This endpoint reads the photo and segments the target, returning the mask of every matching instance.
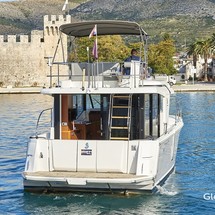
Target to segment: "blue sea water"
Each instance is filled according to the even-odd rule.
[[[172,101],[174,105],[170,112],[172,112],[180,106],[182,110],[184,122],[184,126],[181,132],[177,157],[176,170],[166,182],[164,186],[160,188],[158,193],[132,196],[121,196],[98,194],[37,194],[27,193],[23,191],[22,179],[21,174],[24,167],[28,138],[35,133],[36,122],[39,114],[42,110],[52,106],[52,98],[47,96],[39,95],[0,95],[0,214],[51,214],[49,215],[59,214],[63,215],[74,214],[141,214],[215,214],[215,108],[215,93],[178,93],[173,96]],[[48,115],[43,118],[44,123],[49,124]]]

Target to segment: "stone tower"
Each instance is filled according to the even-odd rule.
[[[53,15],[49,16],[44,16],[44,45],[45,43],[44,52],[44,57],[47,58],[55,56],[54,57],[54,61],[57,62],[66,62],[68,57],[67,54],[67,36],[63,34],[61,36],[61,41],[59,41],[60,36],[60,32],[59,29],[60,25],[68,23],[71,23],[71,16],[69,15],[63,15],[55,16],[57,15]],[[58,71],[59,68],[60,70],[60,75],[68,75],[68,72],[66,67],[65,66],[61,66],[53,65],[52,68],[52,75],[56,75]],[[46,74],[49,74],[50,68],[46,66],[45,70]],[[53,83],[57,83],[57,78],[53,78]],[[56,56],[55,54],[56,48],[57,48]]]
[[[59,30],[59,26],[63,24],[71,22],[71,15],[61,15],[57,16],[53,15],[49,16],[47,14],[44,18],[44,29],[41,31],[32,30],[30,35],[0,35],[0,67],[1,65],[0,74],[0,87],[5,86],[12,85],[13,87],[32,86],[40,86],[49,85],[49,78],[46,76],[49,75],[49,67],[47,64],[47,57],[53,57],[55,50],[57,46],[60,33]],[[59,44],[58,53],[56,56],[55,61],[63,61],[63,55],[66,62],[67,60],[67,37],[64,35],[62,35],[62,42]],[[56,65],[53,66],[53,73],[57,74],[56,73]],[[63,74],[67,71],[60,68],[60,73]],[[63,47],[65,54],[64,56],[61,50]]]

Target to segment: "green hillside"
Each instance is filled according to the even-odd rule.
[[[135,0],[131,1],[127,0],[112,0],[106,1],[96,0],[85,1],[83,0],[69,0],[69,4],[66,12],[73,16],[73,18],[80,19],[80,20],[113,19],[130,20],[139,22],[150,36],[150,41],[158,41],[164,33],[169,33],[175,40],[177,47],[183,48],[193,41],[197,38],[203,38],[210,37],[215,31],[215,0],[155,0],[151,1],[145,0]],[[20,1],[8,2],[0,2],[0,34],[24,34],[29,32],[34,29],[43,29],[43,16],[57,14],[55,15],[65,14],[62,9],[65,0],[53,0],[49,1],[45,0],[18,0]]]
[[[215,20],[214,20],[209,17],[201,17],[201,18],[185,16],[179,16],[181,17],[173,16],[175,17],[170,17],[154,19],[150,19],[144,20],[141,24],[149,35],[150,35],[151,41],[159,41],[165,33],[169,33],[173,38],[175,41],[177,47],[180,48],[184,48],[194,41],[196,40],[194,39],[201,38],[199,39],[210,37],[215,31]]]

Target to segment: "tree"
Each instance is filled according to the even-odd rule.
[[[134,48],[138,50],[141,49],[141,59],[144,60],[144,49],[143,44],[139,44],[141,42],[129,43],[127,47],[121,36],[116,35],[112,36],[101,36],[103,37],[98,36],[98,49],[99,63],[104,61],[108,62],[123,62],[125,58],[127,58],[130,54],[131,49]],[[149,47],[148,56],[148,64],[156,73],[160,73],[169,75],[177,73],[174,67],[174,62],[173,57],[175,53],[175,47],[173,41],[169,35],[165,33],[163,41],[157,44],[153,44]],[[70,55],[70,61],[81,62],[88,62],[88,58],[87,47],[89,47],[89,53],[90,57],[89,61],[91,62],[93,61],[92,54],[92,50],[95,39],[95,37],[90,38],[84,38],[76,39],[76,44],[73,48],[73,50]]]
[[[149,65],[155,73],[171,75],[176,73],[176,69],[174,67],[174,62],[173,57],[174,55],[176,50],[172,39],[171,38],[166,36],[163,41],[162,41],[157,44],[153,44],[149,46],[148,57]]]
[[[211,38],[211,43],[213,58],[212,65],[215,66],[215,65],[213,65],[215,61],[215,34],[214,32]]]
[[[203,56],[204,60],[204,68],[203,66],[204,70],[203,68],[204,74],[204,80],[207,81],[207,77],[208,63],[208,59],[211,55],[212,52],[210,51],[212,51],[210,43],[210,40],[208,39],[200,41],[197,42],[197,48],[196,46],[197,52],[198,53],[202,56]]]
[[[215,33],[213,33],[211,38],[210,43],[212,49],[212,53],[215,54]]]
[[[172,40],[171,36],[169,35],[171,34],[165,33],[163,36],[163,40],[165,41]]]
[[[113,36],[104,36],[102,37],[98,36],[98,57],[100,62],[106,61],[107,62],[119,62],[124,60],[129,54],[129,49],[125,44],[121,36],[115,35]],[[70,55],[70,61],[87,62],[88,58],[87,47],[89,47],[89,51],[90,61],[93,61],[92,50],[95,39],[93,36],[90,40],[87,36],[87,38],[80,38],[76,40],[76,45]]]
[[[208,63],[208,58],[211,56],[212,52],[211,39],[207,39],[205,40],[198,40],[192,44],[190,46],[188,52],[189,54],[193,54],[193,56],[197,56],[198,54],[204,58],[204,62],[203,73],[204,81],[207,81],[207,77]]]
[[[77,38],[73,41],[71,51],[69,57],[69,61],[76,62],[87,62],[88,60],[88,54],[87,47],[92,47],[93,45],[93,41],[88,38]]]
[[[187,49],[187,53],[190,57],[191,54],[193,57],[193,64],[196,69],[197,62],[197,58],[198,54],[196,50],[196,46],[197,46],[195,42],[194,43],[189,45]]]

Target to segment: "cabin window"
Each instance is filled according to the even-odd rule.
[[[101,139],[101,99],[99,95],[88,95],[85,94],[81,95],[65,95],[55,96],[55,124],[60,125],[60,129],[56,126],[55,128],[56,138],[67,139]],[[57,105],[61,103],[61,106]]]
[[[102,119],[101,126],[101,135],[102,139],[107,140],[109,137],[109,124],[108,126],[109,114],[110,96],[108,95],[102,95],[101,98],[101,121]]]
[[[162,109],[161,99],[161,95],[157,94],[143,94],[141,95],[133,95],[132,100],[132,109],[131,130],[131,140],[138,139],[151,139],[158,138],[160,135],[160,113]]]
[[[151,125],[152,123],[151,127],[152,127],[150,135],[156,138],[160,136],[160,111],[159,107],[160,103],[160,98],[159,100],[160,96],[157,94],[151,94],[152,98],[151,97],[152,103],[152,120]]]
[[[131,104],[124,103],[128,101],[127,96],[123,96],[115,95],[115,105],[111,104],[111,95],[98,95],[79,94],[75,95],[54,95],[54,117],[55,139],[90,139],[99,140],[99,139],[106,140],[126,140],[126,138],[130,140],[147,139],[155,139],[161,136],[163,132],[163,127],[161,122],[163,121],[163,97],[158,94],[135,94],[131,95]],[[124,108],[128,106],[132,108],[130,114],[128,114],[129,108]],[[123,129],[118,129],[123,125]],[[127,131],[123,130],[127,129]]]
[[[56,95],[52,96],[54,97],[54,138],[56,139],[60,139],[60,95]]]
[[[149,101],[150,99],[149,94],[146,94],[144,97],[144,138],[146,138],[150,136],[150,101]]]
[[[160,95],[156,94],[147,94],[145,95],[144,104],[144,111],[145,127],[144,132],[145,130],[144,138],[154,139],[160,136]]]
[[[73,98],[73,108],[77,110],[77,120],[79,119],[88,121],[89,119],[88,120],[89,111],[93,110],[94,109],[100,110],[100,108],[101,100],[99,95],[74,95]]]

